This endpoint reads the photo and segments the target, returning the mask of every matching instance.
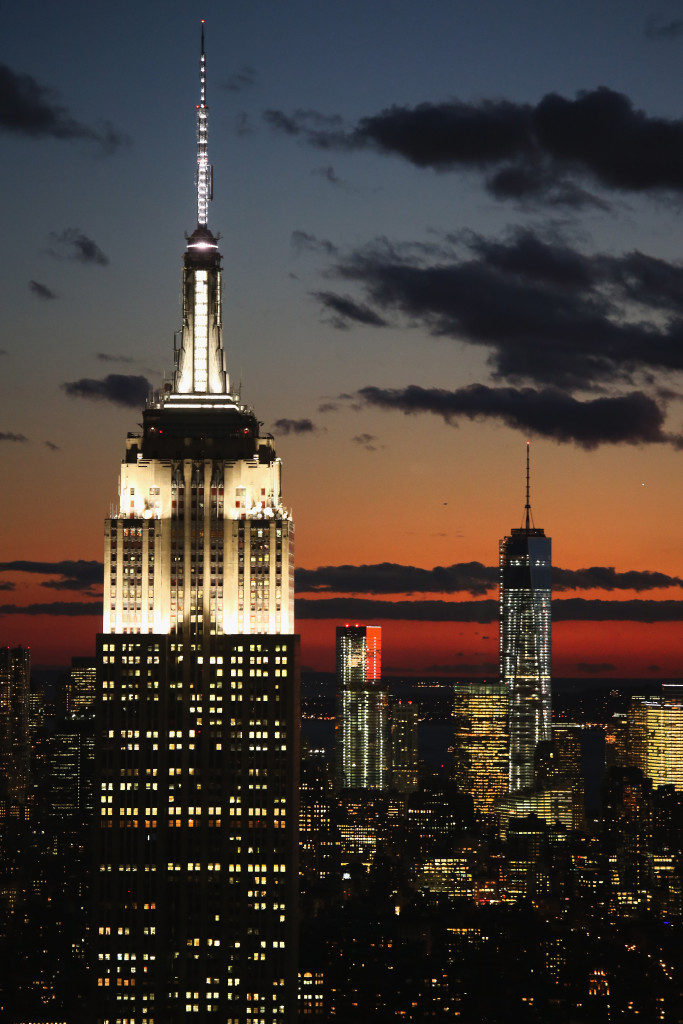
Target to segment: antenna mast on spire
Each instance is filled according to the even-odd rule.
[[[199,226],[208,227],[208,203],[213,197],[213,169],[208,160],[208,106],[206,102],[206,60],[204,40],[204,18],[201,22],[200,84],[200,103],[197,107],[197,172],[196,176],[197,190],[197,217]]]
[[[530,500],[530,442],[527,440],[526,447],[526,493],[525,516],[525,530],[530,531],[532,522]]]

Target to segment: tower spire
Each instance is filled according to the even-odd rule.
[[[526,447],[526,493],[525,516],[525,528],[528,532],[531,528],[532,520],[530,501],[530,442],[527,440]]]
[[[208,204],[212,197],[213,169],[208,159],[208,113],[209,109],[206,100],[206,59],[204,38],[205,22],[202,18],[201,25],[200,79],[200,102],[197,106],[197,172],[196,176],[197,190],[197,214],[198,226],[207,227],[208,223]]]

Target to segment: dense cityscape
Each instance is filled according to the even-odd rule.
[[[336,674],[302,671],[294,618],[294,521],[283,496],[276,442],[230,380],[223,347],[222,256],[208,220],[214,173],[209,161],[206,57],[202,22],[197,138],[197,226],[186,237],[182,276],[182,329],[174,341],[172,378],[146,401],[140,431],[126,436],[116,499],[104,530],[104,617],[95,652],[58,673],[32,672],[29,649],[3,634],[0,666],[0,1014],[12,1024],[171,1024],[182,1021],[269,1024],[316,1018],[321,1021],[589,1022],[683,1020],[683,690],[675,679],[592,681],[551,679],[551,538],[533,520],[531,446],[520,460],[520,508],[502,510],[515,525],[499,546],[499,674],[493,679],[383,673],[383,628],[368,622],[336,626]]]

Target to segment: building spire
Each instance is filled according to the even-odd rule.
[[[533,518],[532,520],[530,501],[530,442],[526,441],[526,492],[525,515],[525,530],[528,531],[532,528]]]
[[[205,22],[202,18],[201,25],[200,81],[200,102],[197,107],[197,171],[196,175],[197,193],[197,214],[198,226],[206,228],[208,224],[208,204],[213,196],[213,169],[208,159],[208,113],[209,109],[206,100],[206,59],[204,37],[204,30]]]

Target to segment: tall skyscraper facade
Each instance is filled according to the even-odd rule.
[[[417,703],[409,700],[399,700],[391,707],[391,787],[401,793],[413,793],[419,788],[419,758],[418,743],[419,709]]]
[[[388,697],[381,680],[381,626],[345,625],[336,629],[337,709],[335,727],[335,767],[336,785],[338,789],[385,789],[388,785],[389,755],[388,730]]]
[[[500,543],[500,562],[499,633],[501,682],[507,687],[509,699],[509,791],[513,792],[534,787],[534,756],[537,743],[551,739],[551,541],[540,528],[534,527],[531,514],[529,483],[529,447],[527,443],[526,503],[524,526],[511,531]]]
[[[213,177],[207,154],[208,126],[204,42],[202,27],[197,164],[197,226],[186,242],[182,287],[182,329],[172,382],[147,402],[141,434],[129,434],[120,473],[118,511],[106,522],[104,628],[98,644],[98,743],[96,772],[100,815],[94,890],[95,971],[100,1021],[157,1024],[189,1020],[260,1024],[293,1020],[296,1013],[298,750],[298,638],[293,635],[293,522],[281,496],[280,465],[271,436],[261,437],[257,418],[230,387],[222,341],[221,256],[207,220]]]
[[[29,710],[30,692],[30,653],[27,647],[0,647],[0,787],[0,798],[6,799],[10,806],[23,807],[26,801],[29,780],[30,760]]]
[[[471,795],[475,812],[479,815],[488,815],[494,812],[494,802],[508,791],[508,690],[504,685],[492,683],[458,683],[454,687],[453,721],[454,729],[453,780],[461,791]]]
[[[632,698],[627,715],[631,763],[642,770],[643,774],[651,780],[655,788],[667,785],[673,786],[676,791],[683,791],[683,686],[665,686],[661,695]]]

